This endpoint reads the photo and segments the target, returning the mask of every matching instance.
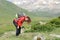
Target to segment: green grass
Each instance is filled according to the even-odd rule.
[[[0,35],[1,35],[6,32],[10,31],[15,30],[15,28],[12,23],[12,21],[14,17],[14,15],[20,11],[20,8],[19,8],[15,5],[11,3],[4,0],[0,0]]]
[[[9,34],[9,36],[7,33],[7,38],[5,35],[5,37],[1,37],[2,36],[4,36],[2,35],[6,32],[15,31],[15,28],[12,22],[12,21],[14,18],[16,13],[19,13],[21,11],[25,12],[26,14],[30,16],[32,20],[31,25],[35,25],[33,24],[38,23],[41,21],[45,22],[49,22],[51,19],[50,17],[48,20],[48,17],[34,17],[37,15],[32,14],[32,13],[27,11],[27,10],[20,8],[19,8],[15,5],[11,3],[4,0],[0,0],[0,33],[0,40],[32,40],[34,37],[35,36],[39,34],[43,34],[46,38],[46,40],[50,40],[51,39],[56,40],[60,40],[60,38],[54,38],[56,37],[53,38],[48,35],[52,33],[59,34],[60,34],[60,28],[55,28],[57,29],[50,31],[52,32],[41,32],[43,31],[37,32],[26,32],[22,34],[17,37],[16,38],[15,34],[13,35]],[[30,28],[30,26],[25,23],[24,24],[25,28],[28,29]],[[40,26],[40,25],[39,24],[39,26]],[[28,31],[29,31],[30,30],[28,30]]]
[[[3,32],[15,30],[15,27],[14,27],[12,22],[14,18],[16,13],[18,13],[22,11],[26,13],[28,15],[30,15],[28,11],[24,9],[20,8],[13,4],[5,0],[0,0],[0,27],[1,31],[0,29],[0,34],[5,33]]]

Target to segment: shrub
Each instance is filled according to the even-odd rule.
[[[54,25],[56,27],[60,27],[60,17],[59,17],[55,19],[54,19],[49,22],[49,24]]]
[[[50,32],[59,27],[60,27],[60,17],[59,17],[55,19],[53,19],[44,25],[40,25],[37,21],[32,24],[31,29],[32,30],[28,30],[25,32]]]
[[[38,25],[40,24],[36,25],[33,25],[31,28],[32,31],[38,32],[42,31],[43,32],[47,32],[45,31],[49,32],[52,31],[55,27],[49,24],[43,25]]]

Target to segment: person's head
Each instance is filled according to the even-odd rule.
[[[29,24],[31,21],[30,17],[28,15],[25,19],[25,21]]]

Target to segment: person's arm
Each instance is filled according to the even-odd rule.
[[[19,29],[20,24],[20,20],[18,20],[17,23],[17,28]]]
[[[21,27],[22,25],[22,23],[24,19],[24,17],[20,18],[19,18],[17,22],[17,26],[18,24],[17,28]]]

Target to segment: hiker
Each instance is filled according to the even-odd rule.
[[[24,21],[28,23],[28,25],[31,21],[30,17],[25,15],[24,13],[20,13],[15,15],[19,18],[15,18],[13,21],[14,26],[15,24],[16,30],[16,36],[18,36],[21,32],[22,25]]]

